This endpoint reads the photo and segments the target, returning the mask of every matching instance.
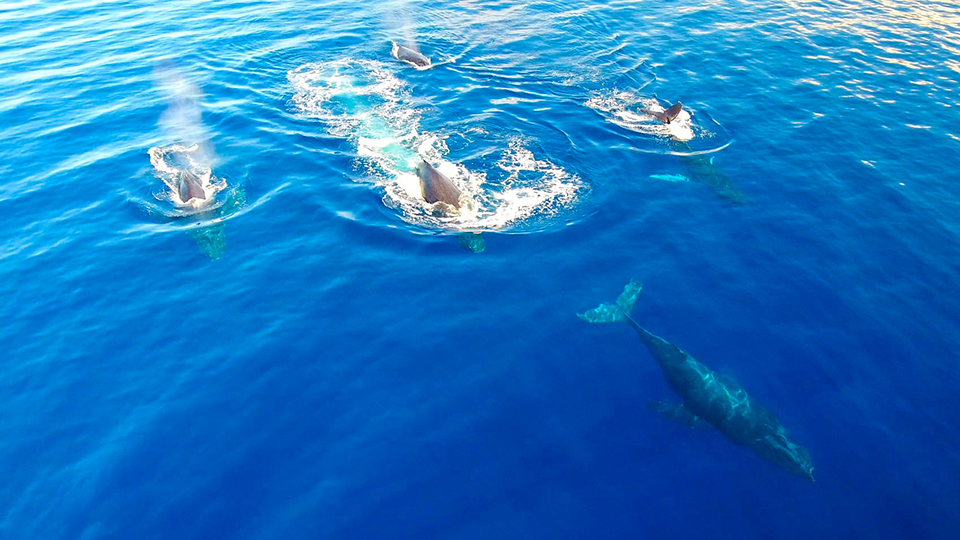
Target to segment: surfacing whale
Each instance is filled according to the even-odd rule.
[[[417,168],[417,173],[420,180],[422,195],[425,201],[432,204],[443,203],[458,211],[461,206],[460,199],[462,194],[452,181],[423,159]],[[475,253],[482,253],[485,249],[485,241],[480,233],[474,232],[464,232],[458,235],[458,241],[461,246]]]
[[[186,170],[180,170],[178,173],[177,188],[177,195],[182,203],[186,203],[193,199],[203,200],[207,199],[206,194],[198,177],[192,173]]]
[[[614,304],[603,304],[577,316],[591,323],[626,322],[630,324],[661,368],[668,384],[683,399],[682,403],[675,405],[658,402],[653,407],[667,418],[677,420],[689,426],[696,426],[703,422],[714,428],[737,444],[747,446],[762,458],[791,473],[814,482],[812,462],[807,449],[788,440],[786,431],[772,414],[758,404],[732,379],[715,373],[676,346],[642,328],[630,315],[636,299],[642,289],[640,282],[630,282]]]
[[[420,180],[422,194],[424,199],[429,203],[433,204],[439,202],[445,203],[459,210],[461,193],[459,189],[454,185],[452,181],[431,165],[425,161],[421,161],[417,168],[417,173]]]
[[[399,60],[406,62],[416,67],[424,68],[431,66],[431,60],[420,52],[394,42],[392,44],[392,55]]]

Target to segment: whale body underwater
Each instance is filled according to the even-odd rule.
[[[807,450],[788,439],[786,430],[771,413],[757,403],[732,379],[715,373],[676,346],[644,329],[629,315],[642,288],[639,282],[630,282],[614,304],[603,304],[577,316],[590,323],[626,322],[632,326],[649,352],[657,361],[669,386],[683,399],[678,405],[658,401],[653,407],[664,416],[691,426],[706,424],[720,432],[736,444],[746,446],[762,458],[795,475],[814,481],[812,461]]]

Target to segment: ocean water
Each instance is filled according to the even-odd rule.
[[[511,1],[471,2],[22,0],[0,4],[0,480],[0,539],[578,538],[954,538],[960,535],[960,54],[960,13],[952,2],[825,1],[747,2]],[[644,281],[633,318],[716,371],[733,377],[811,452],[817,482],[794,477],[720,435],[666,421],[647,404],[677,397],[628,325],[586,325],[575,314],[614,299],[631,278]],[[422,201],[414,169],[422,158],[440,167],[463,191],[463,209],[454,214]],[[393,41],[419,47],[434,66],[419,70],[390,56]],[[176,196],[184,170],[196,175],[206,201],[185,203]],[[683,101],[683,115],[666,127],[643,111]]]

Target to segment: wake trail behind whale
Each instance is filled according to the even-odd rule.
[[[448,152],[444,135],[420,130],[420,112],[409,104],[407,87],[386,64],[377,61],[344,59],[330,62],[307,64],[287,73],[295,92],[293,103],[302,115],[322,121],[330,135],[347,139],[355,145],[358,157],[356,166],[384,192],[383,201],[386,206],[398,209],[403,219],[410,223],[432,229],[479,232],[530,226],[532,220],[552,216],[575,203],[583,185],[579,177],[544,159],[535,157],[520,138],[506,139],[500,159],[489,173],[472,170],[445,157]],[[462,194],[460,212],[448,213],[424,200],[416,170],[421,159],[428,161],[456,184]]]

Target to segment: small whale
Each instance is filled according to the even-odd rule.
[[[190,172],[185,170],[180,170],[177,185],[178,196],[181,202],[186,203],[193,199],[206,200],[206,194],[198,177]]]
[[[714,155],[707,156],[694,153],[689,144],[685,141],[674,139],[672,143],[675,151],[681,153],[681,159],[687,167],[695,181],[711,187],[721,198],[737,204],[743,204],[747,201],[744,196],[734,185],[732,180],[721,170],[714,165]],[[665,124],[669,124],[676,119],[683,108],[681,101],[662,112],[648,110],[644,111]]]
[[[688,154],[693,150],[685,143],[676,143],[675,148],[681,152],[685,152],[681,159],[695,181],[710,187],[720,198],[739,205],[746,204],[747,200],[744,194],[734,185],[733,180],[714,164],[714,155]]]
[[[630,315],[636,299],[642,289],[640,282],[630,282],[614,304],[604,304],[578,315],[581,319],[591,323],[626,322],[632,326],[649,352],[661,368],[667,383],[684,400],[679,404],[657,403],[652,407],[666,417],[693,427],[704,421],[736,444],[749,447],[760,457],[793,474],[814,481],[812,461],[806,449],[788,439],[787,431],[772,414],[755,401],[731,378],[717,374],[673,344],[651,333],[639,325]]]
[[[431,60],[421,53],[417,51],[394,42],[393,41],[391,54],[399,60],[406,62],[416,67],[424,68],[431,66]]]
[[[682,103],[678,101],[676,104],[662,112],[658,112],[650,110],[646,110],[645,112],[658,119],[664,124],[670,124],[679,114],[682,110]]]
[[[417,168],[417,173],[420,180],[422,194],[424,199],[429,203],[443,202],[459,210],[461,193],[451,180],[441,173],[431,165],[425,161],[421,161]]]

